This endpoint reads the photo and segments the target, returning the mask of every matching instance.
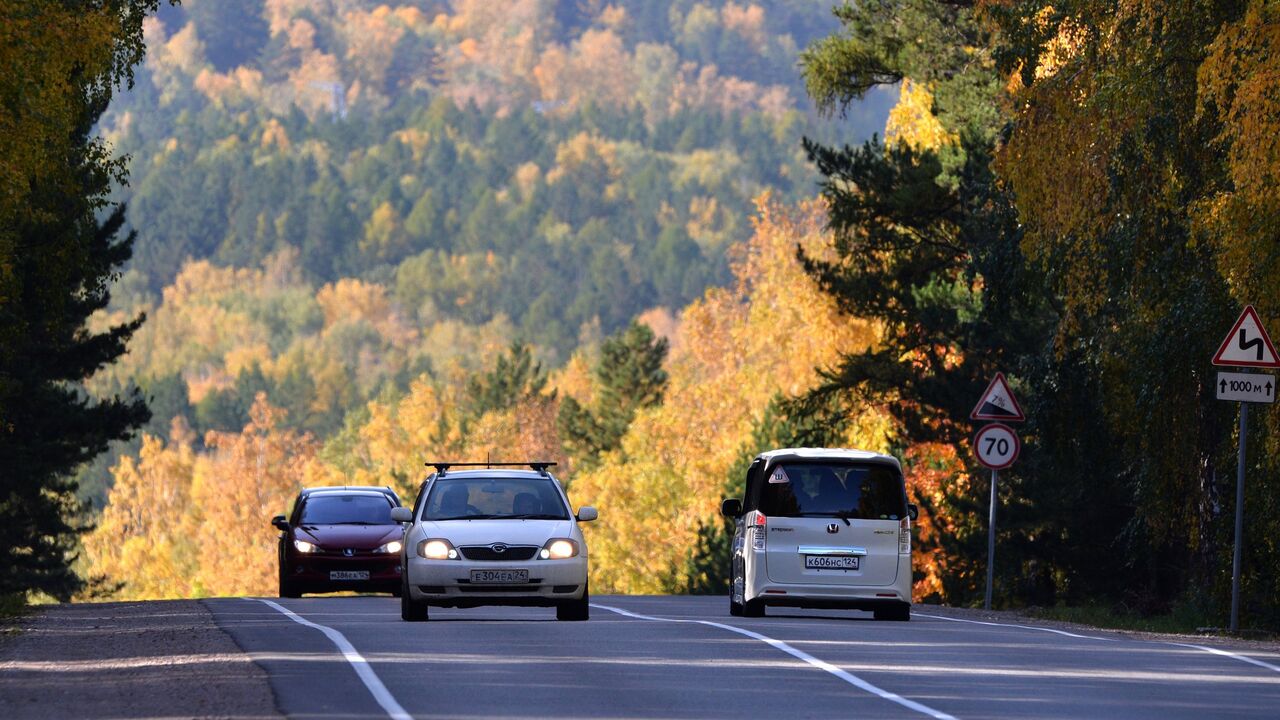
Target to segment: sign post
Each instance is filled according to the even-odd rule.
[[[992,602],[997,508],[998,471],[1012,465],[1020,451],[1020,441],[1015,431],[998,421],[1021,422],[1025,417],[1002,373],[997,373],[990,383],[970,415],[971,420],[992,420],[996,421],[981,428],[975,436],[974,449],[980,463],[992,470],[990,495],[987,569],[984,608],[990,611]]]
[[[1271,403],[1275,402],[1274,377],[1264,374],[1219,372],[1216,387],[1216,399],[1240,402],[1236,497],[1232,575],[1232,593],[1229,626],[1230,631],[1235,632],[1239,630],[1239,591],[1242,566],[1244,489],[1248,411],[1250,402]],[[1247,305],[1211,360],[1214,365],[1253,368],[1280,368],[1280,357],[1253,306]]]

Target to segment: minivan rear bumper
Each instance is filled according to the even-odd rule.
[[[764,586],[752,598],[768,606],[812,608],[848,609],[871,610],[910,603],[910,596],[904,596],[893,587],[859,588],[840,588],[827,585],[801,585],[789,584],[784,587]]]

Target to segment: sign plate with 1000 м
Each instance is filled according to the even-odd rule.
[[[985,426],[978,431],[974,440],[974,449],[980,463],[986,467],[996,470],[1004,469],[1012,465],[1020,451],[1020,441],[1015,431],[1008,426],[998,423],[994,423]]]
[[[1217,372],[1216,397],[1221,400],[1262,403],[1274,403],[1276,387],[1273,376],[1264,374]]]

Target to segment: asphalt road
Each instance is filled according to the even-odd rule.
[[[729,618],[723,598],[606,596],[593,599],[592,619],[587,623],[556,622],[553,610],[533,608],[433,609],[430,623],[402,623],[397,599],[373,597],[315,598],[284,600],[221,599],[204,601],[219,625],[266,670],[280,710],[293,717],[542,718],[801,718],[1155,718],[1280,718],[1280,653],[1256,648],[1146,640],[1122,634],[972,622],[959,614],[920,607],[910,623],[877,622],[860,612],[775,609],[762,619]]]

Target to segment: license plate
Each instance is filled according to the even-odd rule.
[[[329,571],[329,580],[369,580],[369,571]]]
[[[492,584],[497,583],[501,584],[522,583],[528,583],[528,569],[496,569],[494,570],[470,570],[470,582],[479,584],[486,583]]]
[[[805,565],[806,569],[826,569],[859,570],[860,557],[856,556],[823,556],[805,555]]]

